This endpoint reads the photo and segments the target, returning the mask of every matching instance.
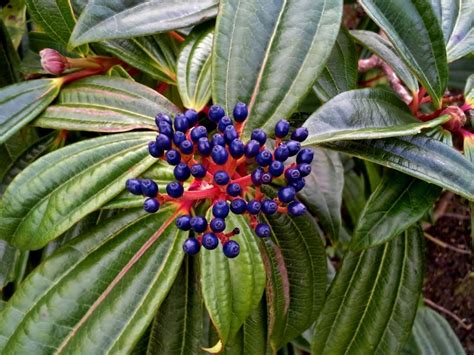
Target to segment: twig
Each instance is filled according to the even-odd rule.
[[[440,240],[434,237],[428,233],[426,232],[424,232],[424,236],[429,240],[433,242],[441,247],[452,250],[459,253],[469,255],[471,255],[471,251],[459,248],[458,248]]]
[[[469,330],[472,328],[472,324],[467,324],[460,318],[457,315],[441,306],[426,298],[424,298],[424,302],[429,306],[449,316],[455,320],[460,326],[467,330]]]

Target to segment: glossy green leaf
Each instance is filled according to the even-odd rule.
[[[147,129],[156,130],[154,118],[157,113],[162,112],[172,114],[180,111],[170,100],[155,91],[141,84],[123,78],[102,76],[95,76],[70,84],[62,90],[56,104],[51,106],[33,123],[37,126],[47,128],[104,132],[118,132],[136,129]]]
[[[22,284],[22,291],[15,294],[0,315],[1,319],[8,320],[0,324],[0,350],[5,353],[32,353],[36,354],[77,352],[85,354],[104,353],[129,353],[146,329],[171,286],[179,270],[183,257],[181,246],[187,234],[177,230],[173,224],[174,210],[168,208],[156,214],[147,214],[142,211],[129,211],[99,225],[94,229],[70,242],[41,264]]]
[[[177,74],[178,78],[177,82],[179,91],[184,107],[195,109],[199,113],[209,101],[211,96],[211,58],[212,46],[214,35],[212,26],[206,24],[194,29],[183,44],[178,59]]]
[[[449,88],[456,88],[460,90],[463,90],[466,84],[467,79],[474,71],[474,60],[471,58],[464,58],[449,64],[449,79],[448,84]]]
[[[70,42],[74,47],[85,43],[117,38],[127,38],[164,32],[195,25],[207,19],[216,15],[218,0],[135,0],[124,2],[118,2],[114,0],[91,0],[82,13],[72,34]]]
[[[313,88],[319,99],[323,101],[327,101],[333,97],[345,91],[352,90],[357,88],[357,65],[356,46],[345,28],[341,28],[333,48],[325,66]]]
[[[348,218],[344,219],[347,224],[350,218],[353,227],[356,225],[359,219],[359,217],[366,203],[366,198],[365,194],[366,188],[366,184],[363,176],[359,175],[353,170],[350,170],[344,174],[344,180],[343,197],[344,205],[348,213]]]
[[[404,174],[389,169],[384,176],[381,182],[372,194],[367,202],[356,227],[352,239],[351,250],[358,251],[385,243],[401,233],[420,219],[433,205],[439,196],[442,190],[441,188]]]
[[[204,249],[200,250],[201,270],[201,285],[204,302],[221,341],[225,345],[233,340],[239,329],[248,317],[260,302],[265,285],[265,273],[256,238],[246,219],[242,216],[232,214],[225,220],[228,226],[240,228],[240,234],[232,238],[240,244],[240,253],[235,259],[229,259],[224,255],[220,245],[216,250],[210,251]]]
[[[19,72],[20,64],[20,59],[12,43],[10,36],[6,27],[0,19],[0,87],[12,84],[16,82],[20,81],[20,76]]]
[[[389,65],[412,93],[413,94],[418,91],[418,84],[417,80],[410,70],[400,58],[393,47],[390,42],[375,32],[362,30],[353,30],[349,32],[355,39],[358,42],[382,59]]]
[[[20,256],[20,251],[16,248],[12,246],[4,240],[0,240],[0,290],[4,288],[4,286],[10,282],[15,280],[16,275],[15,270],[16,265]]]
[[[474,199],[474,183],[472,176],[474,165],[453,148],[436,140],[421,134],[416,136],[398,137],[376,140],[343,141],[324,144],[328,148],[336,150],[389,167],[450,190],[472,200]]]
[[[266,292],[268,311],[268,330],[271,347],[275,351],[310,327],[319,315],[325,296],[327,279],[326,274],[327,266],[326,257],[321,237],[316,228],[314,220],[308,215],[292,218],[285,214],[278,214],[271,216],[265,216],[265,220],[272,226],[272,238],[265,240],[263,255],[267,278]]]
[[[0,10],[0,18],[3,22],[10,36],[14,48],[18,49],[24,34],[25,34],[26,30],[27,17],[26,10],[25,0],[7,0],[2,3],[2,7]]]
[[[4,142],[21,128],[31,121],[43,111],[55,98],[59,92],[61,81],[60,79],[37,79],[39,80],[28,81],[8,86],[0,89],[0,144]]]
[[[356,254],[351,252],[344,256],[343,264],[330,288],[321,314],[315,327],[312,348],[312,354],[357,354],[366,353],[393,354],[398,353],[409,336],[416,312],[423,281],[423,232],[417,227],[407,231],[387,244]]]
[[[213,72],[212,93],[214,102],[224,105],[226,112],[232,112],[233,107],[239,100],[248,104],[249,115],[244,133],[248,137],[252,129],[258,127],[270,131],[276,122],[283,117],[289,117],[313,85],[317,77],[323,69],[336,39],[340,25],[342,10],[342,1],[338,0],[267,1],[262,3],[251,0],[222,0],[220,7],[221,15],[218,17],[212,67]]]
[[[345,92],[338,95],[329,101],[308,118],[304,124],[309,129],[309,136],[303,144],[308,145],[334,141],[393,137],[420,133],[424,129],[437,126],[449,120],[449,116],[445,115],[431,121],[423,122],[413,116],[406,105],[402,102],[394,92],[381,88],[368,88]]]
[[[374,0],[360,0],[360,4],[371,18],[387,35],[402,58],[431,96],[436,107],[439,107],[446,87],[448,72],[446,51],[442,31],[431,6],[428,0],[400,0],[396,1]]]
[[[150,167],[156,160],[148,155],[147,142],[154,138],[153,134],[140,132],[114,135],[85,140],[55,151],[37,160],[17,176],[7,189],[2,199],[0,214],[0,236],[21,249],[38,249],[57,237],[78,221],[89,213],[99,208],[123,190],[127,178],[135,177]]]

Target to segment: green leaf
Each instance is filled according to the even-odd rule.
[[[474,165],[453,148],[436,140],[421,134],[416,136],[398,137],[375,140],[343,141],[327,143],[325,147],[346,153],[397,170],[442,187],[452,191],[471,200],[474,200],[474,183],[472,176]]]
[[[327,101],[338,94],[350,90],[357,88],[357,61],[355,44],[345,28],[341,27],[340,31],[328,60],[325,66],[313,88],[319,99],[323,101]]]
[[[367,88],[341,93],[329,101],[308,118],[304,125],[309,129],[309,136],[303,144],[309,145],[332,141],[365,139],[390,137],[408,135],[420,133],[424,129],[437,126],[449,120],[449,115],[444,115],[431,121],[423,122],[413,116],[406,105],[402,102],[394,92],[381,88]]]
[[[127,38],[152,34],[169,31],[195,25],[207,19],[216,15],[218,0],[142,0],[135,0],[118,3],[114,0],[91,0],[83,11],[71,36],[70,45],[75,46],[86,43],[118,38]]]
[[[26,24],[27,20],[25,0],[8,0],[3,2],[0,11],[0,17],[9,33],[14,49],[17,50],[26,31]]]
[[[232,214],[226,219],[226,223],[233,228],[240,228],[240,234],[232,238],[240,244],[240,254],[234,259],[229,259],[223,254],[221,246],[212,251],[202,249],[200,253],[201,267],[201,285],[204,302],[214,325],[224,346],[234,338],[241,326],[260,302],[265,285],[265,273],[256,238],[246,219],[242,216]]]
[[[178,272],[183,258],[181,247],[187,234],[177,230],[173,224],[174,210],[168,208],[156,214],[147,214],[142,211],[129,211],[99,225],[94,229],[70,242],[41,264],[22,284],[22,292],[15,293],[0,316],[5,322],[0,323],[0,349],[7,353],[67,353],[76,352],[85,354],[108,353],[128,353],[146,330],[160,304],[164,299]]]
[[[20,59],[13,45],[6,27],[0,19],[0,87],[12,84],[16,82],[20,81],[19,66],[20,68]]]
[[[268,309],[268,328],[270,344],[274,352],[307,329],[311,326],[318,316],[324,301],[327,279],[326,275],[327,265],[325,252],[321,238],[316,228],[314,220],[308,215],[292,218],[285,214],[278,214],[271,216],[264,216],[265,221],[272,226],[272,238],[265,240],[263,252],[264,263],[267,274],[266,294]]]
[[[456,88],[460,90],[463,90],[466,84],[467,79],[474,71],[474,60],[471,58],[464,58],[449,64],[449,79],[448,84],[449,88]]]
[[[341,210],[342,194],[344,183],[344,170],[338,153],[328,150],[319,148],[315,148],[311,174],[305,178],[306,185],[304,189],[300,191],[299,196],[304,202],[311,213],[317,216],[325,232],[329,234],[333,240],[339,240],[339,232],[341,225]]]
[[[388,170],[384,176],[381,182],[370,197],[361,215],[352,239],[351,250],[358,251],[385,243],[401,233],[420,219],[433,205],[439,196],[442,189],[437,186],[430,184],[416,178],[392,170]]]
[[[468,78],[466,82],[466,84],[464,88],[464,92],[465,102],[472,106],[474,106],[474,74],[471,74]]]
[[[226,112],[232,112],[233,106],[239,101],[248,103],[249,117],[243,134],[248,137],[253,128],[260,127],[270,132],[276,121],[284,117],[289,117],[313,85],[317,77],[321,73],[334,45],[339,30],[342,11],[342,1],[338,0],[314,1],[315,0],[258,2],[251,0],[222,0],[217,25],[212,67],[213,74],[212,93],[214,102],[224,105]]]
[[[428,0],[402,0],[396,1],[374,0],[360,0],[360,4],[372,19],[387,35],[402,58],[431,96],[436,107],[440,107],[447,81],[448,73],[446,51],[441,28]]]
[[[354,170],[350,170],[344,174],[344,180],[343,199],[345,208],[346,208],[353,226],[357,224],[360,215],[366,203],[366,193],[365,195],[366,187],[364,176],[357,175]],[[346,223],[350,222],[346,218]]]
[[[20,256],[20,251],[5,241],[0,239],[0,290],[4,288],[6,284],[10,282],[15,280],[16,276],[16,265]]]
[[[153,90],[141,84],[123,78],[102,76],[96,76],[78,81],[66,87],[61,91],[56,105],[51,106],[33,123],[37,126],[47,128],[104,132],[119,132],[137,129],[145,129],[156,130],[154,118],[157,113],[161,112],[172,114],[179,112],[178,108],[165,97]]]
[[[1,237],[20,249],[38,249],[57,237],[86,215],[100,207],[123,190],[127,178],[135,177],[150,167],[156,160],[148,155],[147,142],[155,138],[153,134],[140,132],[114,135],[85,140],[55,151],[37,160],[17,176],[7,189],[3,197],[0,213],[0,233]]]
[[[409,336],[416,312],[423,281],[423,233],[418,226],[407,231],[387,244],[357,254],[350,252],[344,257],[343,264],[330,288],[321,314],[315,328],[312,347],[312,354],[368,353],[397,354]]]
[[[212,46],[214,35],[212,25],[205,24],[194,29],[183,44],[178,59],[177,74],[178,78],[177,82],[179,91],[184,107],[195,109],[199,113],[209,101],[211,96],[211,58]]]
[[[392,68],[397,75],[405,84],[410,91],[414,94],[419,90],[417,80],[410,70],[400,58],[393,47],[390,42],[375,32],[362,30],[353,30],[349,32],[356,40],[358,42],[382,59]]]
[[[27,81],[5,87],[0,89],[0,144],[4,142],[21,128],[32,120],[44,110],[55,98],[58,94],[62,83],[60,79],[39,79],[37,80]]]

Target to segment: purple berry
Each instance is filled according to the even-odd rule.
[[[258,223],[255,229],[256,233],[256,234],[258,237],[263,238],[270,237],[271,233],[271,230],[269,225],[264,223]]]
[[[173,136],[173,141],[176,146],[180,146],[181,142],[185,141],[186,139],[186,135],[182,132],[178,132],[180,131],[176,132],[175,132]]]
[[[259,167],[257,167],[251,174],[251,179],[254,185],[257,186],[261,185],[262,183],[262,176],[264,172],[263,168]]]
[[[145,196],[152,197],[156,197],[156,196],[158,193],[158,186],[153,180],[147,179],[145,179],[141,181],[141,186],[142,194]]]
[[[226,257],[230,258],[234,258],[238,256],[240,252],[240,247],[238,243],[237,242],[233,240],[228,240],[223,246],[223,251]]]
[[[168,195],[174,198],[178,198],[182,196],[184,192],[184,188],[183,187],[179,182],[175,181],[174,182],[168,183],[166,187],[166,191]]]
[[[262,129],[258,128],[253,130],[251,135],[251,139],[256,141],[259,142],[259,145],[262,146],[264,145],[267,139],[267,135],[266,134]]]
[[[228,185],[226,189],[227,194],[233,197],[239,196],[240,195],[242,191],[241,186],[237,183],[232,183]]]
[[[249,158],[255,157],[259,153],[260,145],[258,141],[254,140],[250,140],[245,146],[245,156]]]
[[[247,105],[241,102],[238,102],[235,106],[233,110],[233,115],[234,119],[238,122],[244,122],[248,115],[248,110]]]
[[[261,205],[260,201],[256,200],[252,200],[248,202],[247,207],[247,211],[251,214],[255,215],[259,214],[261,209]]]
[[[312,169],[310,164],[304,163],[300,164],[299,163],[298,167],[297,167],[300,172],[301,176],[304,177],[308,176],[310,174]]]
[[[290,125],[288,121],[284,119],[280,119],[275,126],[275,136],[279,138],[283,138],[289,133]]]
[[[294,181],[293,180],[290,184],[290,186],[294,187],[296,192],[298,192],[302,190],[304,188],[305,184],[305,180],[302,178],[299,179]]]
[[[195,126],[194,125],[197,123],[198,119],[198,113],[193,109],[188,109],[185,113],[186,119],[187,117],[189,127]]]
[[[198,127],[194,127],[191,131],[191,138],[193,142],[198,142],[200,138],[207,137],[207,131],[206,127],[202,126],[196,126]]]
[[[180,143],[179,148],[182,154],[187,155],[192,154],[194,147],[192,142],[188,140],[185,140]]]
[[[189,125],[187,117],[185,115],[179,114],[181,115],[176,115],[174,122],[174,125],[175,131],[187,132],[188,128],[189,130]]]
[[[208,224],[207,225],[207,220],[202,216],[194,216],[196,217],[192,217],[190,223],[192,228],[196,233],[200,233],[204,232],[207,228]]]
[[[227,185],[230,179],[228,173],[222,170],[215,172],[214,177],[214,182],[218,185]]]
[[[183,244],[183,250],[186,254],[191,255],[195,255],[199,252],[200,248],[200,245],[196,238],[188,238]]]
[[[238,138],[239,136],[234,126],[232,125],[230,125],[226,127],[223,133],[224,135],[225,142],[228,144],[230,144],[233,140]]]
[[[166,150],[171,149],[171,138],[164,134],[159,134],[156,139],[156,144],[158,148],[162,150]]]
[[[302,142],[308,137],[309,133],[307,128],[305,127],[299,127],[301,128],[297,128],[291,135],[291,139],[300,142]]]
[[[210,223],[210,227],[213,232],[217,233],[222,232],[224,231],[226,227],[225,220],[221,218],[213,218]]]
[[[314,155],[314,154],[313,150],[308,148],[303,148],[305,149],[301,149],[296,158],[298,164],[302,164],[304,163],[309,164],[313,161]]]
[[[199,139],[198,144],[197,143],[198,150],[201,156],[207,157],[211,154],[212,148],[211,144],[208,139],[207,137],[203,137]]]
[[[268,215],[272,215],[276,213],[278,209],[278,205],[274,200],[268,199],[266,199],[262,201],[262,205],[261,209],[264,214]]]
[[[285,179],[289,182],[295,181],[301,178],[301,174],[299,170],[296,168],[288,168],[285,172]]]
[[[181,161],[181,154],[177,151],[173,149],[170,149],[166,154],[166,159],[169,164],[174,166],[178,165]]]
[[[215,133],[212,138],[212,142],[214,146],[219,145],[224,147],[225,145],[225,140],[223,134],[219,133]]]
[[[244,155],[244,150],[245,146],[243,142],[242,141],[238,139],[234,139],[229,145],[229,151],[231,155],[234,159],[238,159]]]
[[[144,203],[143,207],[146,212],[150,213],[154,213],[158,211],[160,207],[160,204],[156,198],[147,198],[144,202]]]
[[[162,113],[158,113],[155,117],[155,121],[158,127],[159,123],[159,122],[163,122],[167,123],[171,125],[172,123],[172,121],[169,115]]]
[[[214,105],[210,107],[208,114],[208,116],[210,120],[216,123],[218,123],[221,118],[225,115],[225,112],[222,106],[218,105]]]
[[[178,217],[175,223],[176,223],[177,228],[184,231],[188,231],[191,229],[191,225],[190,220],[191,222],[191,217],[188,215],[184,215],[179,217]]]
[[[301,148],[301,144],[298,142],[294,140],[291,140],[285,143],[288,149],[290,157],[295,155],[299,152]]]
[[[126,187],[129,192],[135,195],[142,195],[142,191],[141,182],[139,179],[128,179],[126,182]]]
[[[270,165],[273,159],[272,153],[269,150],[265,149],[258,153],[256,160],[257,164],[263,167]]]
[[[232,200],[232,201],[230,205],[230,210],[235,214],[243,214],[246,210],[247,208],[247,204],[244,199],[239,198]]]
[[[229,212],[229,207],[226,201],[224,200],[218,200],[212,207],[212,212],[214,216],[214,217],[221,218],[225,218],[228,216]]]
[[[281,144],[276,148],[274,152],[275,160],[277,160],[283,162],[287,160],[289,156],[290,153],[288,148],[286,144],[284,143]]]
[[[288,208],[288,212],[290,216],[299,216],[303,215],[306,211],[306,207],[302,203],[297,201],[292,201],[294,202],[289,203]]]
[[[269,168],[269,170],[270,174],[274,177],[278,177],[282,175],[284,171],[284,164],[281,162],[277,160],[274,160],[271,164]]]
[[[207,172],[205,168],[202,164],[197,163],[197,164],[192,165],[190,171],[191,169],[191,175],[196,178],[199,179],[201,179],[205,177]]]
[[[230,117],[226,116],[225,116],[221,118],[218,123],[218,129],[220,132],[224,132],[227,126],[233,125],[233,123]]]
[[[223,165],[227,162],[228,158],[228,154],[226,149],[223,147],[219,145],[217,145],[213,147],[211,154],[211,156],[214,162],[219,165]]]
[[[209,250],[212,250],[218,247],[219,241],[217,237],[214,233],[210,232],[206,232],[208,233],[204,233],[202,237],[202,243],[203,247]]]
[[[296,193],[295,188],[291,186],[287,186],[279,189],[278,193],[278,197],[280,201],[284,203],[288,203],[294,200]]]
[[[163,149],[159,148],[155,141],[150,141],[148,144],[148,150],[150,155],[156,158],[158,158],[162,156],[164,152]]]
[[[184,181],[188,179],[190,177],[191,173],[191,172],[188,166],[184,163],[179,163],[174,169],[174,174],[175,178],[179,181]]]
[[[267,172],[268,173],[263,173],[261,179],[262,184],[270,184],[272,181],[272,176],[271,174]]]

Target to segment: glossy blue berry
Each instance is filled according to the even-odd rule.
[[[233,111],[233,115],[234,119],[238,122],[242,122],[245,121],[248,116],[248,109],[246,104],[241,102],[238,102],[234,107]]]
[[[137,179],[128,179],[126,182],[126,187],[129,192],[135,195],[142,195],[141,180]]]
[[[289,133],[290,125],[288,121],[284,119],[280,119],[275,126],[275,136],[279,138],[283,138]]]
[[[171,140],[168,136],[163,134],[159,134],[156,139],[156,144],[160,149],[165,150],[171,149]]]
[[[288,148],[286,144],[284,143],[282,143],[276,148],[274,152],[274,156],[275,160],[277,160],[283,162],[287,160],[289,156],[290,153]]]
[[[198,150],[201,156],[207,157],[211,154],[212,148],[211,144],[208,139],[207,137],[203,137],[199,139],[198,144],[197,143]]]
[[[214,182],[218,185],[227,185],[230,180],[228,173],[222,170],[215,172],[214,177]]]
[[[175,131],[178,131],[185,132],[189,129],[189,125],[187,117],[185,115],[179,114],[180,115],[176,115],[174,122],[174,127]]]
[[[263,238],[270,237],[271,233],[271,230],[269,225],[264,223],[260,223],[256,225],[255,231],[257,236],[261,238]]]
[[[180,131],[176,132],[175,132],[173,136],[173,141],[175,145],[179,147],[182,141],[186,140],[186,135],[182,132],[178,132]]]
[[[226,257],[230,258],[234,258],[238,256],[240,252],[240,246],[237,242],[233,240],[228,240],[223,246],[223,251]]]
[[[301,178],[301,174],[299,170],[296,168],[288,168],[285,172],[285,179],[289,182],[291,182],[297,180]]]
[[[160,121],[158,124],[158,128],[160,133],[165,135],[171,138],[173,136],[174,132],[172,127],[170,123],[164,121]]]
[[[257,156],[257,153],[258,155],[260,149],[260,145],[258,141],[254,140],[250,140],[245,146],[245,148],[244,152],[246,157],[251,158]]]
[[[193,218],[192,216],[190,223],[192,228],[196,233],[200,233],[204,232],[207,228],[208,224],[206,219],[202,216],[194,216]]]
[[[305,205],[300,202],[296,201],[294,201],[288,204],[288,214],[291,216],[299,216],[303,215],[306,211],[306,209]]]
[[[305,180],[302,178],[299,179],[294,181],[292,181],[289,185],[293,187],[294,187],[296,192],[298,192],[302,190],[304,188],[305,184]]]
[[[190,177],[191,173],[191,172],[188,166],[184,163],[179,163],[174,169],[174,174],[175,178],[179,181],[184,181],[188,179]]]
[[[268,199],[266,199],[262,201],[262,204],[261,209],[264,214],[268,215],[272,215],[276,213],[278,209],[278,205],[274,200]]]
[[[175,223],[176,223],[177,228],[184,231],[188,231],[191,229],[191,225],[190,220],[191,222],[191,217],[188,215],[184,215],[177,218]]]
[[[312,168],[310,164],[304,163],[300,164],[297,167],[300,172],[301,176],[304,177],[308,176],[311,172]]]
[[[314,155],[314,153],[312,149],[308,148],[303,148],[305,149],[301,149],[296,158],[298,164],[302,164],[304,163],[309,164],[313,161]]]
[[[247,203],[243,199],[239,198],[232,200],[230,206],[230,210],[235,214],[242,214],[246,211],[247,207]]]
[[[179,182],[175,181],[174,182],[168,183],[166,187],[166,191],[168,195],[174,198],[178,198],[182,196],[184,192],[184,188],[183,187]]]
[[[255,186],[258,186],[262,184],[262,176],[264,172],[264,171],[261,167],[257,167],[251,174],[251,178],[252,182]]]
[[[225,111],[223,107],[219,105],[214,105],[210,107],[208,114],[209,119],[214,122],[217,123],[218,123],[221,118],[225,115]]]
[[[198,119],[198,113],[193,109],[188,109],[185,113],[186,119],[187,117],[189,127],[192,127],[197,123]]]
[[[292,140],[285,142],[289,152],[289,156],[293,156],[297,154],[300,150],[301,149],[301,145],[299,142]]]
[[[186,254],[191,255],[195,255],[199,252],[200,248],[200,245],[197,239],[195,238],[188,238],[183,244],[183,250]]]
[[[206,127],[202,126],[196,126],[198,127],[194,127],[191,131],[191,138],[193,142],[198,142],[200,138],[205,137],[207,137],[207,131]]]
[[[234,159],[238,159],[244,155],[244,151],[245,147],[244,143],[240,140],[238,139],[234,139],[229,145],[229,151],[231,155]]]
[[[177,151],[173,149],[169,150],[168,150],[166,154],[166,159],[169,164],[174,166],[178,165],[181,161],[181,154]]]
[[[179,148],[182,154],[188,155],[192,153],[194,148],[193,143],[190,141],[186,139],[180,143]]]
[[[212,212],[214,216],[214,217],[221,218],[225,218],[228,216],[229,212],[229,207],[226,201],[224,200],[218,200],[212,207]]]
[[[206,176],[206,172],[207,172],[205,168],[202,164],[197,163],[197,164],[192,165],[190,169],[191,171],[191,175],[196,178],[198,179],[202,179]]]
[[[226,189],[227,194],[233,197],[239,196],[240,195],[242,191],[241,186],[237,183],[232,183],[228,185]]]
[[[291,139],[300,142],[302,142],[308,137],[309,133],[307,128],[305,127],[299,127],[301,128],[297,128],[291,135]]]
[[[281,188],[280,188],[278,192],[278,199],[282,202],[284,203],[288,203],[295,199],[296,192],[293,186],[286,186]]]
[[[272,175],[268,172],[264,173],[263,172],[261,179],[262,184],[270,184],[272,181]]]
[[[156,198],[147,198],[144,202],[144,203],[143,207],[146,212],[150,213],[154,213],[158,211],[160,207],[160,204]]]
[[[224,147],[225,145],[225,140],[223,134],[217,133],[215,134],[214,134],[212,138],[212,142],[214,146],[219,145]]]
[[[270,164],[269,169],[270,174],[274,177],[278,177],[282,175],[284,171],[284,164],[280,161],[275,160]]]
[[[211,232],[208,232],[203,234],[201,244],[202,242],[203,247],[209,250],[213,250],[213,249],[217,248],[218,244],[219,244],[219,240],[215,234]]]
[[[218,129],[220,132],[224,132],[227,126],[232,125],[233,123],[230,117],[226,116],[225,116],[221,118],[218,123]]]
[[[235,139],[237,139],[239,136],[234,126],[230,125],[226,127],[224,131],[224,138],[226,143],[229,144]]]
[[[225,230],[226,226],[225,220],[221,218],[213,218],[210,223],[210,227],[213,232],[217,233],[222,232]]]
[[[217,145],[213,147],[211,154],[211,156],[214,162],[219,165],[223,165],[227,162],[228,158],[228,154],[227,150],[223,147],[219,145]]]
[[[155,141],[150,141],[148,144],[148,150],[150,155],[156,158],[158,158],[162,156],[164,152],[163,149],[159,148]]]
[[[260,151],[257,155],[256,160],[257,164],[263,167],[269,166],[271,163],[273,159],[272,153],[268,150],[267,149]]]
[[[261,202],[257,200],[252,200],[248,202],[247,207],[247,211],[251,214],[256,215],[260,213],[261,209]]]
[[[155,116],[155,120],[157,127],[159,124],[159,122],[165,122],[171,125],[172,123],[172,121],[169,115],[163,113],[159,113]]]
[[[158,186],[153,180],[147,179],[145,179],[141,181],[141,186],[142,194],[149,197],[155,197],[158,193]]]
[[[259,145],[262,146],[264,145],[267,139],[267,135],[266,134],[262,129],[258,128],[252,131],[251,138],[253,140],[257,140],[255,141],[259,142]]]

